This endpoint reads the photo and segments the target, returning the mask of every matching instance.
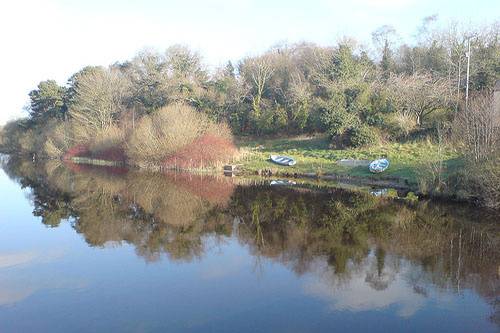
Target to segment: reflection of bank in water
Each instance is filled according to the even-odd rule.
[[[160,254],[167,254],[171,259],[188,261],[204,255],[206,240],[234,238],[249,248],[253,255],[281,262],[299,275],[310,271],[314,262],[322,261],[338,276],[348,277],[360,262],[374,254],[377,263],[366,277],[374,287],[379,289],[391,284],[387,269],[387,257],[401,257],[423,266],[437,284],[444,286],[450,285],[457,289],[472,286],[483,288],[485,293],[493,293],[491,288],[498,280],[498,225],[481,216],[482,223],[473,223],[481,213],[464,205],[450,205],[428,201],[408,203],[394,200],[389,197],[375,197],[366,190],[343,189],[322,182],[297,180],[295,186],[270,186],[259,179],[227,178],[193,174],[140,172],[133,170],[123,173],[101,168],[70,170],[56,160],[36,169],[31,161],[27,163],[8,164],[8,173],[25,185],[31,187],[36,214],[47,224],[57,228],[61,220],[72,219],[75,230],[83,235],[88,243],[97,246],[126,243],[133,244],[138,254],[150,260],[159,258]],[[470,279],[474,274],[483,278],[475,282]]]
[[[282,179],[276,179],[278,180],[273,180],[268,183],[272,186],[290,186],[298,184],[296,182],[292,180]]]
[[[494,298],[495,292],[500,285],[497,279],[497,263],[500,257],[499,238],[499,228],[493,216],[486,214],[481,218],[481,223],[477,223],[477,212],[462,205],[449,205],[430,202],[410,203],[372,196],[362,192],[350,192],[345,190],[311,191],[298,190],[294,187],[267,187],[262,185],[251,187],[237,187],[232,200],[239,203],[232,212],[240,217],[242,222],[238,230],[238,238],[250,246],[253,254],[270,258],[284,264],[300,274],[310,271],[316,261],[323,261],[341,281],[357,271],[366,258],[371,258],[372,265],[364,277],[365,282],[374,290],[383,290],[389,287],[394,279],[394,272],[387,270],[387,257],[396,260],[403,258],[414,265],[422,267],[422,274],[413,283],[415,293],[426,294],[423,284],[432,283],[441,288],[451,288],[459,292],[464,288],[474,288],[490,299]]]
[[[371,189],[369,193],[374,196],[379,197],[383,196],[387,196],[389,191],[387,188],[382,188],[380,189]]]

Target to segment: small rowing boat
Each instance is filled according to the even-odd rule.
[[[375,173],[380,173],[384,171],[388,168],[390,163],[389,162],[388,160],[384,158],[385,159],[377,159],[373,161],[369,164],[369,168],[370,172]]]
[[[296,161],[292,157],[275,155],[270,155],[270,160],[277,164],[287,166],[292,166],[296,164]]]

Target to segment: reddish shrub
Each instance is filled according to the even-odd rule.
[[[224,177],[216,177],[208,175],[199,175],[186,172],[178,172],[167,171],[164,174],[174,185],[187,191],[211,203],[225,206],[233,194],[235,185],[230,178]]]
[[[118,162],[125,161],[126,158],[124,149],[120,147],[113,147],[100,151],[92,153],[91,152],[91,157],[97,159],[99,159],[109,161],[114,161]]]
[[[127,174],[129,170],[125,167],[111,166],[104,166],[87,164],[75,163],[70,160],[65,160],[64,163],[66,167],[75,173],[79,173],[100,172],[109,175],[120,175]]]
[[[74,157],[86,157],[89,152],[89,150],[88,146],[82,144],[71,147],[63,156],[63,160],[69,160]]]
[[[237,150],[232,140],[224,138],[211,134],[205,134],[195,140],[189,144],[176,151],[174,154],[170,155],[163,161],[162,166],[168,168],[176,168],[185,169],[211,167],[229,161],[236,154]]]
[[[78,145],[69,149],[63,156],[63,160],[69,160],[74,157],[84,157],[103,160],[110,161],[114,161],[118,162],[125,161],[125,152],[123,148],[119,147],[112,147],[101,151],[93,152],[90,151],[88,145]]]

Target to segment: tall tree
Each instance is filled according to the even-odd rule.
[[[129,81],[122,73],[115,69],[109,69],[99,68],[81,74],[76,78],[75,85],[75,95],[69,111],[71,117],[81,126],[87,129],[87,133],[92,135],[111,126],[117,119],[120,113],[124,112],[129,92]]]
[[[30,116],[33,120],[37,121],[43,118],[50,117],[64,117],[66,110],[65,99],[66,89],[60,86],[53,80],[48,80],[38,83],[37,89],[33,90],[29,93],[30,101],[30,106],[29,110]]]
[[[267,88],[268,88],[271,77],[275,70],[273,65],[271,55],[264,55],[256,58],[246,58],[240,65],[240,72],[250,88],[250,96],[252,104],[253,115],[251,116],[256,120],[260,118],[262,114],[263,98]]]
[[[377,50],[380,55],[380,67],[382,71],[384,79],[387,79],[390,73],[394,69],[393,48],[395,46],[396,34],[396,30],[392,26],[388,25],[384,25],[375,30],[372,34],[372,39],[375,46]]]

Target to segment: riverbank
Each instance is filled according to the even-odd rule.
[[[422,141],[403,143],[388,143],[364,148],[342,149],[331,149],[326,135],[304,136],[288,138],[265,139],[245,138],[238,138],[237,144],[243,154],[238,166],[240,174],[255,174],[300,177],[322,177],[338,180],[350,180],[377,185],[388,185],[394,187],[404,187],[414,190],[418,187],[419,179],[424,176],[428,168],[432,168],[434,163],[442,163],[442,169],[444,177],[460,166],[461,162],[457,153],[453,150],[440,148],[429,141]],[[366,165],[370,160],[385,157],[389,159],[391,163],[390,167],[384,172],[380,174],[374,174],[369,171]],[[268,157],[272,154],[292,156],[298,163],[293,166],[281,166],[271,162]],[[366,161],[366,163],[356,163],[360,161]]]
[[[328,138],[324,135],[281,138],[257,138],[240,137],[236,139],[236,143],[241,153],[239,159],[233,162],[237,166],[235,175],[244,176],[267,176],[291,178],[314,178],[328,180],[349,182],[355,184],[403,189],[414,191],[418,191],[419,183],[429,170],[434,168],[436,163],[441,163],[442,169],[442,176],[446,177],[460,166],[461,162],[457,153],[449,149],[440,148],[429,141],[422,141],[403,143],[388,143],[364,148],[342,149],[330,149]],[[376,174],[369,172],[367,165],[372,159],[386,157],[391,161],[391,165],[384,173]],[[293,156],[298,163],[293,166],[280,166],[268,160],[271,154]],[[96,159],[73,157],[72,161],[78,163],[87,163],[99,165],[107,165],[124,166],[126,162],[114,162]],[[186,171],[220,173],[220,168],[191,168]],[[161,167],[148,165],[147,169],[161,170]],[[144,168],[145,166],[130,165],[134,167]]]
[[[381,146],[360,149],[338,150],[328,148],[327,140],[319,135],[314,137],[303,137],[253,140],[239,138],[237,143],[242,153],[240,159],[233,162],[236,167],[235,173],[225,174],[240,180],[293,179],[297,182],[307,182],[315,185],[322,184],[342,184],[348,187],[379,188],[394,189],[402,199],[409,194],[413,197],[437,199],[471,203],[475,205],[481,205],[480,198],[470,195],[464,195],[451,188],[437,191],[422,182],[428,181],[429,170],[436,167],[435,155],[440,155],[442,166],[440,181],[452,184],[462,167],[462,162],[458,155],[450,150],[436,154],[437,147],[429,142],[419,142]],[[140,170],[155,172],[176,171],[194,174],[224,176],[222,166],[215,168],[172,168],[151,164],[135,165],[126,161],[113,161],[83,157],[72,157],[62,160],[69,162],[70,166],[79,168],[89,166],[116,167],[121,170],[130,168]],[[391,161],[391,165],[387,171],[381,174],[373,174],[369,172],[365,162],[386,155]],[[291,168],[274,164],[269,159],[270,153],[291,155],[297,159],[297,164]],[[341,159],[352,159],[349,161],[363,161],[363,163],[346,163]],[[31,160],[31,154],[24,157]],[[41,155],[37,160],[45,160]]]

